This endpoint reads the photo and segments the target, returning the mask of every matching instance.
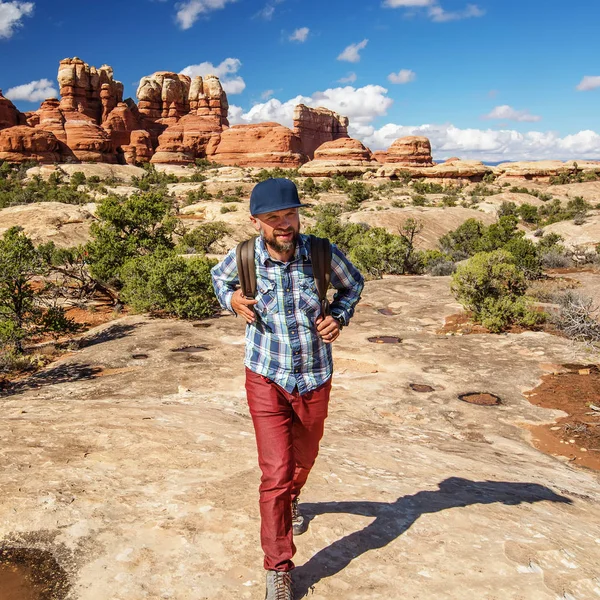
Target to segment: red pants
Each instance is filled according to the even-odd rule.
[[[299,494],[316,459],[327,413],[331,384],[330,380],[309,393],[301,395],[297,389],[289,393],[270,380],[246,368],[246,389],[249,408],[255,431],[259,464],[262,474],[260,487],[261,543],[265,555],[264,567],[269,570],[288,571],[294,568],[292,558],[296,550],[293,541],[291,517],[291,503]]]

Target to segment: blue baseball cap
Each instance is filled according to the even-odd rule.
[[[252,216],[292,208],[299,208],[307,205],[300,203],[297,187],[291,180],[283,178],[271,178],[259,183],[253,188],[250,199],[250,212]]]

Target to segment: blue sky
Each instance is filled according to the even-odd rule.
[[[600,157],[600,37],[596,32],[600,14],[600,2],[551,0],[124,0],[46,0],[14,1],[0,0],[0,86],[21,110],[36,110],[42,98],[56,92],[56,72],[61,58],[78,56],[92,65],[110,64],[125,87],[125,97],[135,97],[138,79],[160,69],[199,75],[216,71],[228,92],[231,123],[246,123],[274,120],[290,126],[293,105],[300,101],[316,106],[323,105],[350,117],[352,134],[373,149],[385,148],[400,135],[419,134],[430,136],[437,159],[455,155],[486,160]]]

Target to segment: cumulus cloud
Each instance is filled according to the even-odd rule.
[[[389,123],[378,129],[370,126],[350,126],[350,135],[359,139],[372,150],[387,149],[397,138],[410,135],[426,136],[431,140],[434,156],[440,159],[456,156],[466,159],[493,161],[554,159],[598,159],[600,155],[600,134],[590,130],[585,130],[562,138],[554,132],[543,132],[533,131],[522,133],[512,130],[460,129],[451,124],[429,124],[412,126]]]
[[[359,88],[349,86],[333,88],[316,92],[310,96],[300,95],[283,102],[273,97],[266,102],[255,104],[249,111],[235,115],[234,123],[256,123],[268,121],[274,121],[289,127],[293,125],[293,114],[295,106],[301,103],[313,107],[324,107],[349,117],[350,121],[356,124],[365,124],[369,123],[379,116],[384,116],[393,103],[392,99],[387,96],[388,90],[382,86],[369,85]]]
[[[338,82],[344,84],[349,83],[353,83],[357,80],[357,76],[355,72],[350,72],[347,77],[343,77],[338,80]]]
[[[5,93],[5,97],[13,101],[40,102],[48,98],[58,98],[58,92],[51,81],[47,79],[42,79],[40,80],[35,80],[28,83],[17,86],[11,88]]]
[[[521,122],[537,122],[542,120],[542,116],[533,115],[527,110],[516,110],[507,104],[495,107],[489,114],[483,116],[484,119],[492,120],[496,119],[509,120]]]
[[[405,84],[414,81],[416,78],[416,74],[413,70],[403,69],[396,73],[392,73],[388,75],[388,79],[391,83],[396,84]]]
[[[589,91],[600,87],[600,76],[584,76],[582,80],[578,85],[576,89],[580,91]]]
[[[261,93],[261,99],[266,100],[270,99],[274,94],[275,93],[274,90],[270,89],[266,90]]]
[[[308,37],[310,31],[308,27],[303,27],[295,30],[292,35],[288,36],[290,41],[296,41],[301,43],[305,42]]]
[[[34,2],[27,2],[13,1],[5,2],[0,0],[0,39],[6,39],[10,38],[18,27],[22,26],[22,18],[33,14],[34,6]]]
[[[360,51],[366,47],[368,43],[368,39],[365,39],[360,42],[355,44],[352,44],[345,48],[343,52],[337,57],[337,60],[350,62],[355,63],[360,61]]]
[[[220,80],[224,90],[228,94],[237,94],[242,93],[246,86],[245,82],[241,76],[235,74],[238,72],[242,65],[241,61],[236,58],[227,58],[216,66],[209,62],[205,62],[195,65],[188,65],[180,73],[191,77],[200,76],[204,77],[209,74],[216,75]]]
[[[272,20],[276,9],[276,5],[280,4],[286,0],[272,0],[266,4],[258,13],[256,13],[255,17],[261,18],[265,20]]]
[[[190,29],[201,15],[216,10],[223,9],[227,4],[237,0],[186,0],[177,4],[176,20],[180,27],[184,30]]]
[[[431,6],[428,10],[428,15],[431,20],[435,22],[446,22],[484,16],[485,12],[476,5],[468,4],[465,9],[456,11],[447,11],[438,5]]]
[[[446,22],[478,17],[482,17],[486,12],[474,4],[468,4],[463,10],[447,11],[441,6],[437,0],[385,0],[382,6],[390,8],[425,8],[427,16],[434,22]]]

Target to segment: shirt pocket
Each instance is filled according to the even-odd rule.
[[[314,278],[301,277],[299,280],[299,292],[300,300],[299,305],[300,309],[309,313],[313,313],[320,312],[321,308],[321,305]]]
[[[257,290],[256,301],[257,299],[256,309],[260,314],[265,315],[274,314],[278,312],[277,299],[277,291],[275,282],[264,279],[259,279],[257,282]]]

